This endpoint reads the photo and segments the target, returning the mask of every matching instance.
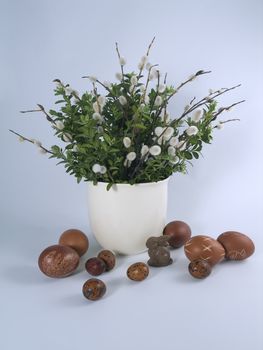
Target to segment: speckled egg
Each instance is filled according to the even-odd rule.
[[[115,266],[116,262],[116,258],[114,253],[112,251],[108,250],[103,250],[99,252],[98,257],[104,261],[106,265],[106,271],[108,271],[112,270]]]
[[[84,255],[87,251],[89,246],[89,241],[86,235],[81,231],[77,229],[71,229],[64,231],[61,235],[59,239],[59,244],[68,246],[76,250],[79,255],[80,256]]]
[[[149,273],[149,268],[145,263],[141,262],[138,262],[133,264],[128,268],[127,273],[127,277],[132,280],[135,281],[142,281],[148,277]]]
[[[91,278],[84,283],[82,290],[84,297],[92,301],[94,301],[98,300],[103,297],[106,292],[106,286],[104,282],[99,279],[95,278]]]
[[[71,274],[75,271],[78,266],[79,262],[79,256],[75,250],[67,246],[59,245],[54,245],[45,249],[40,255],[38,260],[38,264],[40,269],[43,273],[49,277],[56,278],[65,277]]]
[[[88,273],[94,276],[96,276],[100,275],[106,271],[106,266],[105,262],[102,259],[95,257],[88,259],[85,264],[85,267]]]
[[[226,253],[225,257],[229,260],[243,260],[249,257],[254,253],[255,249],[254,243],[253,242],[247,235],[234,231],[229,231],[222,233],[217,239],[223,246]]]
[[[210,237],[202,235],[192,237],[189,241],[187,241],[184,247],[185,254],[190,261],[192,261],[196,259],[200,259],[205,260],[212,266],[218,263],[224,259],[225,255],[225,250],[223,246],[216,240]]]
[[[191,261],[188,266],[189,273],[195,278],[199,279],[203,279],[209,276],[212,270],[211,265],[205,260],[200,259],[196,259],[196,260]]]

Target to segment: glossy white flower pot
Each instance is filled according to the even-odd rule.
[[[169,178],[166,179],[158,182],[144,183],[132,185],[128,184],[115,184],[108,192],[106,189],[107,183],[101,182],[94,186],[92,182],[88,182],[88,206],[90,225],[92,231],[99,244],[105,249],[113,250],[114,252],[127,255],[136,254],[146,250],[145,242],[151,236],[160,236],[166,223],[167,205],[167,191]]]

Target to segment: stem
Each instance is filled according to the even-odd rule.
[[[116,41],[115,46],[116,44],[116,49],[119,60],[121,59],[120,52],[119,51],[118,44]],[[124,74],[123,65],[121,64],[120,63],[122,75],[122,80],[124,80]]]
[[[45,110],[43,106],[39,104],[36,105],[40,108],[39,109],[31,110],[20,111],[20,113],[24,114],[25,113],[39,112],[43,112],[45,115],[47,120],[52,123],[55,124],[55,122]]]
[[[33,144],[35,143],[31,140],[16,132],[10,129],[9,130],[10,132],[22,138],[22,139],[31,143]],[[55,154],[53,152],[47,149],[41,145],[42,146],[37,146],[39,147],[45,151],[46,152],[51,154]]]
[[[212,94],[203,98],[197,102],[180,116],[177,120],[178,121],[185,117],[185,116],[193,111],[197,108],[201,107],[201,106],[206,104],[207,102],[212,100],[221,95],[222,95],[227,92],[237,88],[241,86],[241,84],[239,84],[230,88],[226,88],[222,91],[218,90]]]
[[[225,107],[219,109],[218,111],[214,116],[211,121],[214,121],[218,116],[219,115],[223,112],[226,111],[228,111],[233,107],[246,101],[244,100],[240,100],[242,101],[239,101],[235,103],[232,104],[232,105]]]
[[[147,59],[148,58],[150,51],[155,39],[155,36],[154,36],[148,47],[146,54]],[[143,69],[144,68],[144,64],[140,69],[139,72],[138,77],[137,75],[138,81],[140,77]]]

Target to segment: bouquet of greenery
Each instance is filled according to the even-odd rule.
[[[222,121],[217,120],[220,114],[245,101],[240,101],[226,107],[218,108],[216,98],[221,95],[240,86],[219,89],[214,91],[210,90],[206,96],[199,100],[193,98],[180,115],[171,119],[168,112],[168,104],[171,99],[184,86],[200,76],[211,72],[200,70],[176,87],[167,85],[166,81],[167,75],[162,77],[157,65],[149,63],[149,54],[154,38],[138,66],[138,72],[126,73],[124,69],[126,61],[120,54],[117,43],[116,48],[120,65],[120,72],[116,74],[117,83],[102,82],[95,77],[89,76],[82,77],[89,79],[92,85],[91,91],[85,92],[81,95],[66,84],[55,78],[56,87],[54,91],[58,99],[55,103],[61,105],[61,109],[47,112],[41,104],[37,109],[21,112],[43,112],[55,131],[55,135],[66,144],[64,148],[55,145],[48,149],[44,147],[40,141],[27,138],[12,130],[9,130],[19,136],[20,141],[28,141],[36,145],[42,153],[49,153],[51,158],[56,158],[60,160],[58,164],[64,164],[67,173],[75,175],[78,181],[92,181],[95,185],[98,181],[108,183],[107,190],[115,183],[128,183],[132,185],[136,183],[155,182],[165,179],[175,172],[185,172],[187,163],[194,158],[198,159],[204,143],[210,143],[212,139],[212,132],[214,128],[221,129],[224,123],[238,119],[233,119]]]

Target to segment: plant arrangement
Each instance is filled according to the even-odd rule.
[[[120,65],[120,72],[116,73],[117,82],[112,83],[104,82],[93,76],[83,76],[91,82],[91,90],[85,92],[81,95],[75,90],[58,79],[54,80],[56,87],[54,91],[58,99],[55,103],[61,106],[59,110],[50,109],[48,113],[43,106],[38,104],[36,109],[21,112],[42,112],[53,128],[57,137],[65,143],[65,147],[54,145],[48,150],[40,141],[28,138],[10,129],[22,141],[27,141],[36,145],[42,153],[49,154],[51,158],[59,158],[59,164],[64,164],[67,173],[75,176],[78,182],[82,181],[92,181],[95,185],[98,181],[108,183],[107,190],[115,183],[127,183],[131,184],[150,182],[155,182],[165,179],[175,172],[186,172],[187,165],[193,158],[198,159],[204,143],[211,143],[213,130],[222,128],[225,123],[239,119],[217,120],[222,113],[245,101],[240,101],[225,107],[218,107],[217,98],[241,85],[215,90],[210,90],[206,96],[198,100],[194,97],[180,114],[171,118],[168,112],[168,105],[170,101],[185,85],[210,72],[202,70],[198,71],[176,87],[167,84],[167,74],[162,76],[157,64],[150,64],[149,55],[154,38],[148,48],[146,53],[141,59],[138,66],[138,71],[127,73],[125,69],[126,60],[121,56],[116,42],[116,49]]]

